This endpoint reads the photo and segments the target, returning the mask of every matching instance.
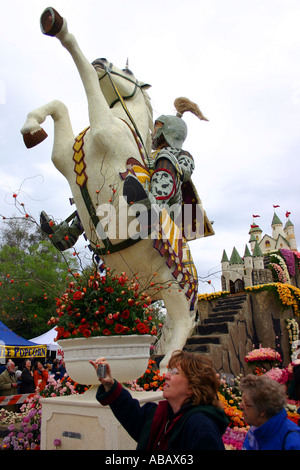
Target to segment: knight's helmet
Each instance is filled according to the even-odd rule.
[[[202,113],[197,105],[188,99],[180,97],[182,98],[178,98],[174,101],[174,105],[177,112],[176,116],[168,115],[161,115],[155,120],[163,124],[163,126],[158,128],[156,132],[155,138],[155,142],[159,142],[162,136],[169,146],[176,148],[182,148],[183,143],[187,136],[187,127],[186,123],[182,120],[182,116],[184,112],[189,111],[196,115],[199,119],[209,121]]]

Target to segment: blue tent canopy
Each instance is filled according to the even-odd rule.
[[[0,341],[4,343],[5,345],[10,346],[35,346],[37,345],[19,336],[8,328],[5,324],[0,321]]]
[[[16,358],[39,357],[46,357],[47,347],[46,345],[39,345],[23,338],[12,331],[4,324],[0,320],[0,358]]]

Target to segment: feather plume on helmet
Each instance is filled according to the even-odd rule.
[[[177,112],[175,116],[166,115],[162,115],[155,120],[161,123],[164,125],[157,130],[155,138],[153,142],[153,148],[158,148],[160,143],[162,136],[169,146],[177,148],[182,148],[182,145],[185,140],[187,136],[187,126],[185,122],[181,119],[183,114],[188,111],[192,113],[197,117],[202,120],[208,121],[208,119],[203,115],[198,106],[198,105],[193,102],[187,98],[181,97],[174,100],[174,105]]]
[[[203,120],[208,121],[208,120],[202,113],[198,105],[187,98],[184,97],[180,97],[176,99],[175,98],[174,105],[177,112],[177,117],[182,117],[183,113],[188,111],[190,112],[196,116],[201,120]]]

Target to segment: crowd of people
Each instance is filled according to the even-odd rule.
[[[6,364],[0,371],[0,396],[9,396],[19,394],[24,394],[33,393],[36,391],[42,391],[45,387],[48,381],[49,374],[53,375],[56,380],[62,379],[66,372],[65,366],[64,362],[57,359],[52,361],[49,359],[43,364],[40,360],[34,361],[28,358],[20,366],[16,366],[13,360],[9,359]],[[7,405],[5,408],[9,411],[17,411],[17,405]]]
[[[171,451],[220,450],[225,449],[222,436],[230,423],[218,398],[220,382],[211,360],[204,356],[183,351],[175,351],[170,359],[168,372],[166,373],[163,394],[164,399],[157,404],[150,402],[142,404],[124,387],[113,378],[113,372],[105,358],[99,358],[90,362],[94,367],[99,379],[99,387],[96,393],[96,398],[103,406],[108,405],[115,416],[133,439],[137,441],[137,450],[167,450]],[[249,374],[241,380],[240,385],[242,396],[240,407],[247,423],[250,427],[243,445],[243,450],[300,450],[300,427],[289,419],[285,408],[287,401],[285,386],[264,375],[260,376]],[[43,390],[51,373],[57,381],[66,375],[65,363],[56,359],[52,362],[46,361],[44,365],[38,360],[33,365],[31,359],[26,359],[21,367],[17,368],[12,360],[8,360],[5,369],[0,376],[0,395],[10,395],[32,393]],[[103,375],[97,370],[99,365],[105,365],[105,371]],[[18,411],[11,407],[10,411]]]
[[[165,400],[158,403],[146,403],[142,405],[119,383],[113,377],[113,372],[105,358],[99,358],[95,361],[90,361],[97,371],[100,364],[106,364],[106,376],[98,376],[100,384],[96,396],[97,400],[103,405],[108,405],[117,419],[136,442],[138,450],[164,450],[175,451],[198,450],[224,450],[222,436],[229,424],[218,398],[219,379],[210,360],[203,356],[182,351],[175,351],[171,358],[165,380],[163,395]],[[241,382],[242,400],[241,407],[247,422],[250,427],[244,443],[243,450],[300,450],[300,427],[288,419],[286,409],[286,392],[284,386],[268,377],[249,374]]]

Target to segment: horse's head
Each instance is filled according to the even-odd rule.
[[[151,87],[150,85],[137,80],[133,74],[127,67],[124,69],[120,69],[115,66],[104,58],[93,61],[92,63],[97,73],[102,92],[108,104],[111,108],[118,102],[120,101],[120,97],[124,100],[135,98],[136,93],[139,89],[146,90]]]

